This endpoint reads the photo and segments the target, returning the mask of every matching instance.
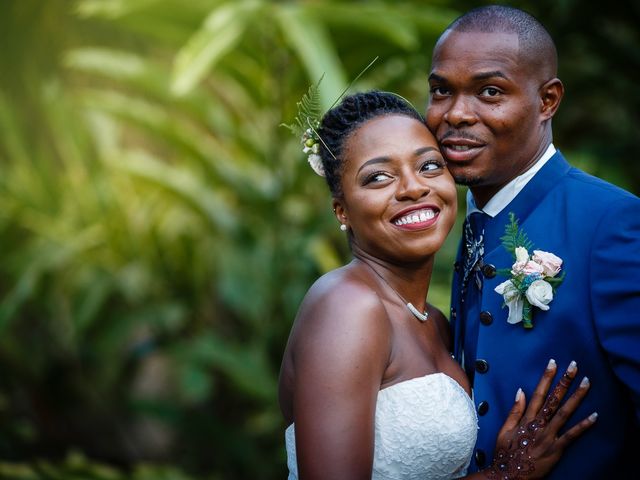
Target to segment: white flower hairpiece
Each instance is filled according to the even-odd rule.
[[[315,173],[324,177],[325,173],[320,154],[320,145],[318,141],[319,137],[313,129],[309,128],[302,134],[303,153],[308,154],[308,162]]]

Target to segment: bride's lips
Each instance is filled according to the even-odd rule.
[[[471,160],[477,156],[481,152],[485,145],[484,143],[474,140],[458,137],[448,137],[441,141],[442,152],[448,161],[459,162],[466,162]]]
[[[437,222],[440,211],[440,209],[434,205],[417,205],[405,209],[398,213],[391,219],[391,223],[395,226],[404,230],[420,230],[428,228]]]

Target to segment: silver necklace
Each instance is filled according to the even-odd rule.
[[[428,319],[428,311],[420,312],[411,302],[407,302],[403,296],[379,273],[371,266],[367,263],[363,262],[372,269],[375,274],[395,293],[406,306],[408,309],[419,321],[424,322]]]

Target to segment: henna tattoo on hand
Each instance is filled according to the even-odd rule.
[[[519,428],[516,449],[509,448],[508,450],[502,448],[497,451],[491,466],[483,472],[491,480],[515,480],[525,478],[535,472],[535,464],[528,452],[531,445],[535,444],[535,437],[527,432],[524,428]]]
[[[537,435],[548,425],[558,409],[562,397],[571,385],[572,377],[566,372],[554,389],[547,397],[543,406],[534,419],[524,426],[520,425],[514,435],[507,448],[499,448],[496,453],[491,466],[482,472],[491,480],[513,480],[524,479],[535,472],[535,463],[528,451],[535,445]]]

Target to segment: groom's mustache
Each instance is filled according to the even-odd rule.
[[[453,129],[445,132],[441,137],[437,139],[440,144],[449,138],[453,137],[457,140],[462,139],[467,140],[478,143],[486,143],[481,139],[472,134],[469,133],[463,130],[453,130]]]

